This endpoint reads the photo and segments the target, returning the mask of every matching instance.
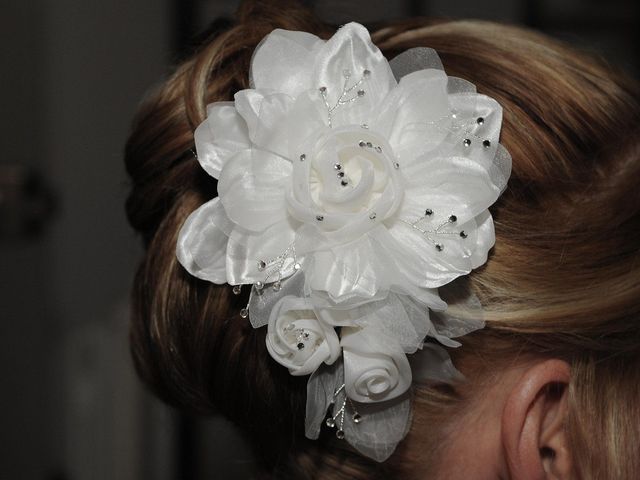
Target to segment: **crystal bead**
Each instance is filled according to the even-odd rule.
[[[363,90],[359,90],[358,89],[357,94],[359,97],[363,97],[365,95],[365,91]]]
[[[323,221],[324,217],[321,215],[316,215],[316,220],[321,221]]]
[[[362,148],[364,148],[366,146],[366,142],[362,140],[361,139],[358,143],[358,145]]]
[[[264,285],[265,284],[261,281],[258,281],[254,283],[256,289],[259,290],[263,289]]]
[[[305,344],[302,342],[298,342],[297,345],[298,350],[303,350],[305,348]]]
[[[394,167],[395,169],[399,169],[400,168],[400,164],[398,162],[394,162]]]
[[[281,288],[281,282],[279,281],[277,281],[273,283],[272,287],[274,291],[279,291]]]
[[[484,122],[484,118],[482,117],[478,117],[476,121],[478,125],[482,125]]]
[[[334,164],[334,169],[339,170],[343,169],[342,168],[342,165],[338,163]]]
[[[444,246],[441,244],[436,244],[435,247],[438,252],[440,252],[444,250]]]
[[[425,216],[429,216],[433,215],[433,210],[429,208],[425,210]]]
[[[345,434],[343,430],[341,429],[340,429],[336,431],[336,437],[341,440],[345,438]]]
[[[356,413],[352,416],[354,423],[359,424],[361,422],[362,418],[360,414]]]
[[[457,220],[457,216],[455,215],[451,215],[448,220],[451,223],[455,223]]]
[[[462,140],[465,147],[469,147],[471,144],[471,140],[467,138],[467,139]]]
[[[489,148],[491,145],[490,139],[489,141],[488,139],[483,141],[483,145],[485,148]]]
[[[243,318],[247,318],[249,314],[248,309],[246,308],[244,308],[240,310],[240,316]]]
[[[325,86],[321,86],[319,89],[320,92],[322,93],[326,93],[327,89]]]
[[[325,423],[327,426],[327,427],[331,428],[335,427],[335,421],[332,417],[328,417],[325,422]]]
[[[342,180],[341,183],[342,186],[346,186],[348,185],[348,181],[344,180]]]
[[[257,264],[258,270],[262,271],[263,270],[266,268],[266,262],[262,260],[261,260],[257,262]]]
[[[371,75],[371,71],[367,69],[366,68],[363,72],[363,75],[365,78],[370,76]]]
[[[232,290],[233,292],[233,294],[238,295],[241,293],[241,285],[235,285]]]
[[[469,236],[468,235],[465,231],[461,231],[460,233],[460,237],[464,239],[465,239]]]
[[[299,158],[300,158],[300,161],[304,161],[306,158],[306,154],[302,153],[304,154],[301,154]]]
[[[369,216],[370,219],[372,220],[376,218],[376,213],[374,212],[372,212]]]

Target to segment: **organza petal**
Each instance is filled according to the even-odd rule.
[[[221,173],[218,184],[218,192],[228,217],[244,229],[256,232],[261,231],[286,217],[285,188],[291,174],[291,163],[274,154],[261,150],[254,149],[241,152],[228,161]]]
[[[194,133],[194,140],[198,160],[205,171],[215,178],[219,178],[220,172],[227,160],[240,151],[250,148],[250,143],[246,123],[236,110],[232,102],[217,102],[207,106],[207,118],[196,129]]]
[[[293,97],[312,87],[312,73],[315,59],[324,41],[314,35],[304,32],[276,29],[264,38],[254,52],[251,64],[250,79],[252,88],[271,90],[284,93]]]
[[[190,214],[180,230],[176,249],[177,259],[191,275],[219,284],[226,283],[226,254],[228,239],[227,235],[219,228],[219,221],[224,218],[224,212],[217,196]]]

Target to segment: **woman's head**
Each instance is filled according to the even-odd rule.
[[[250,432],[264,466],[292,476],[324,478],[424,477],[428,472],[450,479],[479,467],[453,458],[482,460],[482,467],[526,477],[537,468],[553,468],[559,476],[572,471],[586,478],[631,478],[640,467],[632,447],[640,442],[640,427],[632,422],[640,380],[638,268],[640,237],[640,199],[633,182],[640,172],[638,148],[634,142],[640,113],[637,86],[597,62],[544,37],[524,30],[479,22],[428,23],[418,20],[391,25],[371,34],[388,59],[415,45],[436,49],[448,74],[474,82],[479,92],[494,98],[503,106],[504,118],[501,140],[513,157],[513,172],[507,189],[491,210],[495,221],[496,245],[485,266],[469,275],[467,283],[483,304],[487,327],[462,338],[463,347],[450,351],[454,363],[468,379],[460,384],[416,388],[411,434],[387,463],[380,467],[354,454],[325,432],[315,443],[304,439],[306,378],[294,377],[270,359],[265,346],[264,329],[255,330],[237,315],[246,304],[246,295],[234,296],[229,288],[192,278],[174,258],[178,231],[190,213],[216,194],[216,182],[201,169],[192,153],[194,128],[203,121],[207,103],[232,99],[235,92],[247,86],[251,54],[261,39],[275,28],[308,31],[326,39],[333,31],[293,4],[285,16],[273,7],[245,4],[236,24],[211,36],[142,106],[127,146],[126,161],[134,186],[127,205],[130,222],[143,236],[147,250],[135,280],[132,351],[140,376],[167,402],[202,413],[219,411]],[[478,434],[482,449],[472,442]]]

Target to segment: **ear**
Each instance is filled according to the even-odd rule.
[[[527,368],[508,395],[502,415],[502,440],[510,476],[514,479],[569,479],[572,471],[572,461],[564,428],[567,412],[567,393],[570,376],[570,367],[566,362],[554,359],[540,362]]]

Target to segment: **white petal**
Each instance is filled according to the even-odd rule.
[[[246,122],[250,138],[254,145],[277,154],[288,159],[289,150],[287,129],[285,125],[289,116],[289,112],[294,102],[293,98],[285,94],[278,93],[266,94],[262,91],[254,90],[243,90],[235,93],[235,107]]]
[[[277,278],[276,273],[280,264],[278,257],[284,255],[294,240],[296,224],[288,219],[285,219],[272,225],[261,232],[253,232],[239,228],[235,228],[229,237],[226,262],[227,280],[228,284],[249,284],[258,281],[267,282],[274,282]],[[293,267],[294,263],[289,253],[283,262],[281,276],[286,277],[294,273]],[[258,269],[258,264],[260,260],[267,262],[270,266],[263,271]]]
[[[198,160],[205,171],[215,178],[219,177],[221,170],[228,159],[239,151],[247,149],[250,145],[246,123],[236,110],[232,102],[219,102],[208,105],[207,110],[207,118],[195,129],[194,138]]]
[[[178,260],[190,274],[217,284],[222,284],[226,282],[226,253],[228,238],[220,228],[220,222],[224,220],[224,212],[217,196],[190,214],[180,230],[176,251]]]
[[[321,48],[317,55],[313,77],[315,82],[314,89],[325,87],[328,106],[335,109],[332,113],[333,126],[367,123],[371,120],[372,113],[397,83],[387,61],[378,48],[373,44],[365,27],[356,23],[349,23],[338,30]],[[364,70],[370,71],[364,78]],[[349,78],[345,78],[345,72],[349,73]],[[360,89],[364,93],[358,96]]]
[[[268,89],[284,93],[294,97],[311,87],[313,64],[317,51],[324,42],[314,35],[304,32],[276,29],[267,36],[257,47],[252,58],[250,75],[252,88],[261,89]]]
[[[377,119],[372,122],[370,127],[387,137],[400,163],[404,167],[420,155],[437,147],[447,135],[451,120],[449,116],[450,111],[447,90],[447,76],[443,71],[434,69],[416,71],[403,77],[398,85],[379,107]]]
[[[474,269],[486,263],[489,250],[495,245],[495,234],[493,221],[491,215],[487,209],[474,220],[478,226],[476,231],[477,237],[477,241],[471,258],[472,266]]]
[[[246,230],[257,232],[261,231],[286,217],[287,213],[285,201],[285,186],[290,179],[291,173],[291,163],[274,154],[264,151],[254,149],[241,152],[232,158],[225,166],[221,173],[218,184],[218,192],[222,203],[229,218]]]

